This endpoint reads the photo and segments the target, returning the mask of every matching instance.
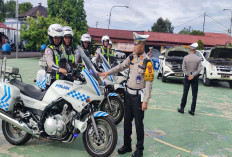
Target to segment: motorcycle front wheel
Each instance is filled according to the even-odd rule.
[[[110,107],[108,103],[107,98],[104,99],[100,107],[100,110],[105,112],[109,114],[111,117],[113,121],[116,125],[120,123],[122,120],[124,116],[124,104],[120,98],[118,97],[110,97],[110,102],[112,106],[112,110]]]
[[[112,118],[106,117],[98,117],[96,118],[95,119],[96,125],[99,133],[99,137],[97,137],[97,136],[94,129],[93,124],[92,122],[88,123],[88,125],[84,133],[83,134],[83,140],[84,146],[87,151],[91,156],[98,157],[106,157],[110,156],[113,152],[116,146],[118,137],[117,130],[115,125],[111,119]]]

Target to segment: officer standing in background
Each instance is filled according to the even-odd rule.
[[[192,91],[192,101],[191,110],[189,110],[189,114],[193,116],[194,116],[196,105],[197,96],[198,92],[198,76],[202,69],[201,60],[196,54],[196,49],[198,46],[198,44],[196,43],[192,43],[194,44],[190,45],[190,54],[184,57],[182,65],[182,69],[185,75],[184,83],[184,87],[183,94],[180,106],[181,107],[177,109],[177,111],[183,114],[184,113],[184,109],[186,105],[188,93],[190,85],[191,85]]]
[[[134,32],[133,34],[135,47],[134,49],[134,53],[127,57],[122,63],[106,72],[97,74],[100,76],[102,75],[105,79],[109,75],[114,74],[129,68],[129,78],[127,82],[125,97],[125,105],[124,128],[124,144],[118,151],[119,154],[124,154],[132,151],[131,145],[132,123],[133,119],[135,120],[135,124],[137,136],[137,140],[136,151],[132,155],[132,157],[139,157],[143,156],[144,144],[144,124],[143,126],[144,111],[147,110],[147,104],[151,95],[152,83],[154,76],[152,64],[148,56],[144,51],[145,46],[145,42],[149,35],[140,35]],[[150,75],[151,79],[147,79],[146,71],[148,67],[150,71]]]
[[[63,31],[63,27],[59,24],[51,24],[48,29],[48,33],[50,45],[47,46],[45,50],[45,57],[47,65],[46,71],[47,73],[47,87],[49,87],[55,80],[62,79],[61,77],[63,77],[67,74],[70,69],[70,67],[67,61],[67,56],[63,47],[61,46],[64,32]],[[62,73],[61,75],[58,73]]]
[[[67,55],[68,62],[71,68],[73,68],[74,64],[74,53],[73,38],[73,32],[72,28],[68,26],[64,26],[63,28],[64,32],[63,46],[65,50],[65,52]]]

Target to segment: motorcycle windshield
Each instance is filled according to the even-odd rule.
[[[90,60],[86,55],[83,50],[80,46],[77,47],[79,54],[80,52],[81,57],[84,62],[86,67],[92,76],[97,80],[99,81],[97,82],[102,82],[98,80],[100,80],[100,79],[97,74],[98,73],[94,66]]]
[[[100,57],[102,61],[108,70],[112,68],[111,67],[106,59],[102,54],[103,53],[99,52]]]

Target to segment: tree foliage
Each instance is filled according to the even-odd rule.
[[[33,5],[29,2],[23,2],[25,3],[20,3],[19,6],[19,14],[22,14],[33,8]]]
[[[184,28],[178,33],[181,34],[186,34],[193,35],[204,36],[205,35],[204,32],[203,32],[199,30],[193,30],[191,27],[191,26],[188,28]]]
[[[154,32],[160,32],[169,33],[173,33],[174,28],[171,23],[169,19],[164,20],[161,16],[157,21],[158,22],[155,22],[151,28],[151,31]]]
[[[60,18],[67,22],[67,23],[76,33],[77,31],[83,34],[87,32],[87,28],[86,13],[84,9],[84,0],[49,0],[47,1],[48,7],[48,13],[50,16],[55,18],[56,17]],[[80,43],[80,35],[78,38],[74,37],[74,42],[75,44]]]
[[[4,0],[0,0],[0,22],[4,22],[5,12],[4,4]]]
[[[14,0],[9,0],[11,1],[7,1],[4,5],[5,11],[5,16],[3,17],[8,18],[14,18],[15,17],[16,9],[16,1]]]
[[[198,40],[197,44],[198,42],[198,46],[197,49],[199,50],[203,50],[204,48],[204,42],[203,44],[202,40]]]
[[[25,40],[26,42],[25,48],[30,50],[33,49],[39,49],[41,45],[45,44],[47,45],[49,44],[47,32],[50,25],[54,23],[58,23],[64,26],[67,25],[67,22],[60,18],[56,17],[57,18],[53,18],[50,16],[48,16],[48,18],[43,17],[39,17],[39,14],[37,14],[37,20],[29,16],[25,22],[25,23],[20,31],[20,38],[21,40]],[[75,36],[80,36],[80,34],[76,32],[73,32],[77,35]]]

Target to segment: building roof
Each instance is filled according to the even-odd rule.
[[[22,19],[29,17],[37,18],[36,17],[38,11],[40,16],[48,17],[47,13],[47,9],[45,7],[41,6],[41,3],[39,3],[39,5],[22,14],[19,15],[19,18]]]
[[[0,28],[13,30],[17,30],[15,28],[9,27],[8,27],[4,24],[0,22]]]
[[[201,39],[205,46],[210,46],[208,47],[214,46],[218,44],[221,45],[225,45],[225,44],[228,40],[228,36],[227,34],[219,33],[205,33],[205,36],[187,35],[181,34],[161,33],[156,32],[140,31],[134,31],[122,30],[110,29],[108,34],[110,38],[113,42],[124,43],[133,43],[133,37],[131,33],[136,32],[140,34],[148,34],[150,35],[148,39],[147,40],[147,45],[161,45],[165,46],[184,45],[189,45]],[[102,36],[107,34],[107,29],[95,28],[89,27],[88,29],[88,33],[97,41],[101,41]]]

